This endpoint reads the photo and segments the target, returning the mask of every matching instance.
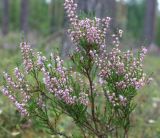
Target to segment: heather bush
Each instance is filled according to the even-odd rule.
[[[120,36],[121,38],[124,31],[120,30],[115,34],[111,34],[113,48],[110,51],[107,49],[108,41],[106,41],[107,32],[109,29],[111,17],[107,17],[103,19],[97,18],[79,18],[76,11],[77,7],[73,0],[65,0],[64,7],[70,22],[68,33],[75,47],[74,51],[69,55],[71,64],[67,64],[56,54],[51,53],[49,58],[43,56],[41,52],[37,52],[31,48],[30,44],[26,42],[21,42],[20,47],[23,59],[23,66],[15,67],[13,74],[4,73],[4,85],[1,90],[3,94],[7,96],[16,107],[23,117],[34,119],[41,123],[45,127],[49,129],[51,134],[54,135],[66,137],[74,137],[67,133],[59,131],[57,120],[61,115],[65,115],[71,117],[74,123],[80,130],[83,137],[96,136],[100,138],[113,137],[122,137],[127,138],[129,129],[131,128],[130,116],[137,104],[133,102],[138,90],[152,80],[143,71],[143,61],[147,51],[143,46],[136,54],[132,51],[122,52],[119,47],[120,41],[119,43]]]

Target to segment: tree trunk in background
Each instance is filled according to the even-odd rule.
[[[29,0],[21,0],[21,6],[20,21],[20,28],[22,32],[23,30],[24,34],[25,35],[26,35],[28,31],[28,12],[29,8],[28,10],[29,6],[28,8],[29,4]]]
[[[50,23],[51,29],[51,33],[53,33],[57,31],[60,31],[62,28],[64,24],[64,13],[63,2],[65,1],[61,0],[52,0],[49,6],[51,7],[49,7],[50,9],[49,8],[50,12],[49,10],[50,18]]]
[[[108,16],[112,18],[111,25],[112,30],[113,28],[117,28],[115,27],[116,25],[116,0],[78,0],[77,3],[78,1],[78,6],[80,11],[84,11],[86,13],[95,13],[95,16],[98,17],[102,18]]]
[[[87,5],[87,0],[78,0],[77,2],[79,10],[83,12],[87,13],[88,10]]]
[[[98,17],[102,17],[100,18],[104,17],[109,16],[113,18],[117,17],[116,16],[116,1],[114,0],[82,0],[78,1],[78,6],[80,10],[86,12],[84,13],[91,12],[96,13],[94,14]]]
[[[108,16],[112,18],[112,26],[113,28],[116,24],[116,8],[117,10],[116,5],[116,0],[103,0],[103,6],[102,4],[103,8],[101,11],[103,15],[104,16]],[[105,12],[106,13],[103,12],[104,10]]]
[[[7,0],[3,0],[3,13],[2,26],[2,33],[4,36],[7,35],[8,31],[9,19],[9,1]]]
[[[146,12],[144,24],[144,37],[147,41],[149,45],[154,42],[155,34],[155,24],[156,14],[156,10],[157,0],[146,0]]]
[[[63,59],[69,56],[69,54],[73,49],[73,47],[74,49],[73,44],[70,39],[66,31],[65,30],[62,38],[62,45],[60,53],[60,55]]]

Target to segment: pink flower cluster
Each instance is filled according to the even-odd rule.
[[[24,79],[24,75],[20,72],[18,68],[17,69],[16,67],[14,72],[16,80],[15,81],[6,73],[4,73],[4,77],[6,81],[7,85],[6,88],[4,85],[3,88],[1,90],[3,94],[9,98],[15,105],[21,114],[21,115],[26,116],[30,115],[29,114],[27,111],[26,107],[25,109],[26,104],[30,99],[30,95],[28,94],[29,90],[29,86],[27,84]],[[18,91],[19,92],[15,94],[20,96],[18,97],[20,98],[17,98],[13,95],[15,95],[14,91]]]
[[[80,19],[79,20],[76,12],[77,4],[75,4],[73,0],[65,0],[65,4],[64,5],[67,12],[68,17],[71,23],[71,29],[68,30],[71,39],[74,43],[78,45],[80,44],[80,40],[86,40],[88,44],[93,45],[91,44],[96,44],[100,46],[103,45],[104,47],[105,43],[105,39],[107,28],[109,27],[109,23],[111,19],[110,17],[107,17],[103,19],[97,18],[96,17],[93,19],[86,18],[81,20]]]
[[[46,86],[49,92],[53,93],[57,98],[62,100],[68,104],[74,104],[76,99],[76,97],[72,97],[71,94],[73,91],[69,86],[68,88],[67,82],[67,78],[65,72],[65,68],[61,66],[61,62],[62,63],[59,57],[56,58],[57,67],[55,68],[57,77],[55,76],[52,77],[51,73],[44,67],[41,69],[43,73],[44,78],[43,79]]]
[[[33,64],[31,59],[33,58],[31,57],[33,53],[32,54],[32,50],[31,47],[28,43],[24,42],[20,44],[21,51],[23,59],[23,64],[27,73],[31,71],[33,67]]]
[[[2,91],[2,93],[10,99],[15,105],[18,110],[21,114],[23,116],[28,116],[29,114],[25,107],[25,104],[23,103],[18,102],[15,96],[12,95],[11,91],[9,91],[7,87],[3,87],[1,91]]]
[[[21,96],[22,94],[22,100],[23,98],[22,102],[24,103],[27,103],[30,98],[29,92],[30,90],[29,86],[25,80],[24,75],[25,74],[22,74],[18,68],[15,68],[14,73],[14,74],[16,78],[16,82],[18,87],[17,87],[19,91],[20,89]]]
[[[137,58],[133,57],[133,52],[129,51],[124,53],[120,51],[118,47],[114,48],[113,48],[111,52],[107,54],[108,53],[103,52],[100,57],[99,55],[95,54],[96,58],[96,63],[98,66],[100,70],[99,75],[103,80],[103,81],[107,81],[114,76],[117,76],[117,83],[116,81],[115,84],[118,89],[126,89],[126,88],[131,86],[135,88],[136,89],[138,89],[144,86],[150,79],[146,78],[146,76],[143,72],[142,65],[143,60],[147,50],[144,48],[142,48],[138,57]],[[118,80],[119,78],[123,78],[120,80]]]
[[[111,93],[108,91],[105,95],[111,104],[115,107],[120,105],[121,106],[126,106],[127,102],[127,98],[123,97],[125,96],[119,95],[119,98],[118,96],[117,98],[115,93]]]
[[[27,116],[29,115],[26,108],[25,108],[27,103],[30,99],[29,91],[30,91],[29,85],[27,83],[25,79],[25,75],[20,72],[19,68],[15,68],[14,71],[14,79],[9,75],[6,73],[4,73],[4,77],[7,86],[4,86],[1,91],[5,95],[13,102],[22,115]],[[23,64],[26,72],[28,73],[32,70],[33,66],[32,60],[31,59],[33,54],[30,45],[25,42],[24,42],[20,44],[21,51],[23,59]],[[14,95],[18,95],[18,99],[17,96]],[[13,93],[16,92],[18,93]]]
[[[88,95],[83,92],[83,91],[77,94],[74,88],[70,82],[69,77],[74,76],[72,76],[70,71],[66,69],[63,65],[63,61],[58,57],[60,56],[55,56],[51,55],[51,61],[49,62],[45,56],[44,56],[39,52],[33,54],[33,52],[31,48],[27,43],[23,42],[20,46],[22,55],[23,56],[24,72],[28,71],[25,75],[17,68],[14,69],[14,76],[13,78],[9,75],[6,73],[4,73],[5,83],[6,81],[6,86],[3,87],[1,91],[5,95],[14,103],[22,115],[30,115],[27,111],[27,104],[32,97],[33,96],[31,92],[34,86],[28,85],[27,79],[26,75],[30,75],[34,73],[34,72],[30,72],[33,68],[35,72],[37,74],[41,73],[43,76],[43,81],[49,93],[54,95],[57,99],[67,104],[71,105],[78,104],[82,104],[85,106],[89,105],[88,104]],[[42,95],[37,98],[37,104],[42,107],[44,107],[45,106],[42,100]],[[36,80],[36,84],[39,80]],[[38,79],[40,78],[36,78],[34,79]]]
[[[43,80],[45,84],[45,85],[49,92],[54,94],[59,100],[63,100],[65,103],[70,104],[74,104],[78,102],[80,102],[82,104],[87,105],[88,101],[87,97],[84,93],[80,93],[79,96],[80,97],[74,96],[74,92],[72,87],[70,87],[68,77],[67,69],[63,66],[63,61],[58,57],[60,56],[52,57],[55,63],[55,68],[53,68],[54,71],[56,75],[52,76],[51,72],[49,72],[45,65],[46,58],[38,54],[37,66],[38,65],[40,67],[44,77]],[[49,67],[52,66],[50,63]]]
[[[65,0],[64,7],[66,10],[67,15],[72,25],[73,25],[77,22],[78,16],[76,14],[77,6],[78,5],[74,3],[74,0]]]
[[[102,51],[100,52],[102,53],[97,53],[97,51],[90,51],[90,54],[94,59],[99,69],[99,83],[103,86],[112,85],[112,90],[110,90],[107,94],[108,99],[114,106],[120,103],[121,103],[121,105],[125,106],[127,102],[127,97],[124,96],[124,93],[129,89],[131,94],[131,88],[134,92],[135,91],[140,88],[149,83],[152,79],[153,78],[148,78],[144,72],[143,74],[143,61],[145,56],[147,52],[147,49],[143,47],[136,57],[134,57],[134,55],[132,51],[122,52],[119,48],[118,38],[116,43],[115,41],[115,43],[116,47],[111,50],[111,52],[107,53],[106,50]],[[115,95],[115,92],[119,92],[117,93]]]

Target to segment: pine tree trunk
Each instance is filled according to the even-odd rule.
[[[53,33],[60,30],[60,28],[61,30],[64,24],[64,9],[62,5],[63,5],[63,0],[52,0],[49,6],[51,7],[49,7],[50,9],[49,8],[50,12],[49,10],[50,18],[50,23],[51,29],[51,33]]]
[[[87,5],[88,7],[87,2],[89,0],[78,0],[77,2],[79,10],[80,11],[82,11],[86,13],[88,12],[88,10]]]
[[[20,25],[21,29],[20,27],[21,31],[23,31],[25,35],[27,34],[28,30],[28,9],[29,11],[28,7],[29,9],[28,5],[29,7],[28,3],[29,5],[29,0],[21,0],[21,11],[20,15],[21,13],[20,18]]]
[[[144,37],[147,41],[149,45],[150,44],[154,42],[155,34],[155,26],[156,12],[156,8],[157,0],[146,0],[146,12],[144,26]]]
[[[117,17],[116,16],[116,1],[114,0],[82,0],[78,1],[78,4],[79,10],[83,11],[87,13],[87,12],[91,12],[96,13],[94,14],[98,17],[104,17],[109,16],[113,18]]]
[[[9,20],[9,1],[7,0],[3,0],[3,13],[2,26],[2,33],[4,36],[8,34],[8,30]]]

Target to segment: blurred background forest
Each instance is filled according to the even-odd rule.
[[[160,138],[160,0],[77,0],[79,7],[79,12],[81,15],[86,14],[96,15],[98,17],[103,17],[108,16],[112,17],[112,23],[111,27],[113,31],[119,28],[124,30],[124,36],[122,40],[121,47],[125,49],[136,49],[141,46],[145,46],[149,49],[149,53],[145,61],[145,69],[147,73],[153,74],[154,80],[150,87],[145,88],[140,92],[135,100],[138,102],[137,107],[132,116],[133,127],[130,133],[130,138]],[[29,41],[36,50],[42,51],[46,54],[48,54],[52,51],[59,49],[60,53],[63,58],[66,57],[70,49],[72,49],[72,44],[67,36],[67,28],[68,24],[63,7],[63,0],[0,0],[0,73],[1,75],[4,70],[8,70],[21,62],[20,53],[18,47],[19,43],[23,40]],[[22,119],[19,114],[7,99],[0,94],[0,138],[50,138],[45,129],[40,128],[40,124]],[[68,118],[59,120],[62,126],[62,130],[67,129],[69,134],[73,126],[70,122],[67,127],[64,124]],[[78,134],[77,128],[74,133]],[[79,138],[78,135],[74,138]]]

